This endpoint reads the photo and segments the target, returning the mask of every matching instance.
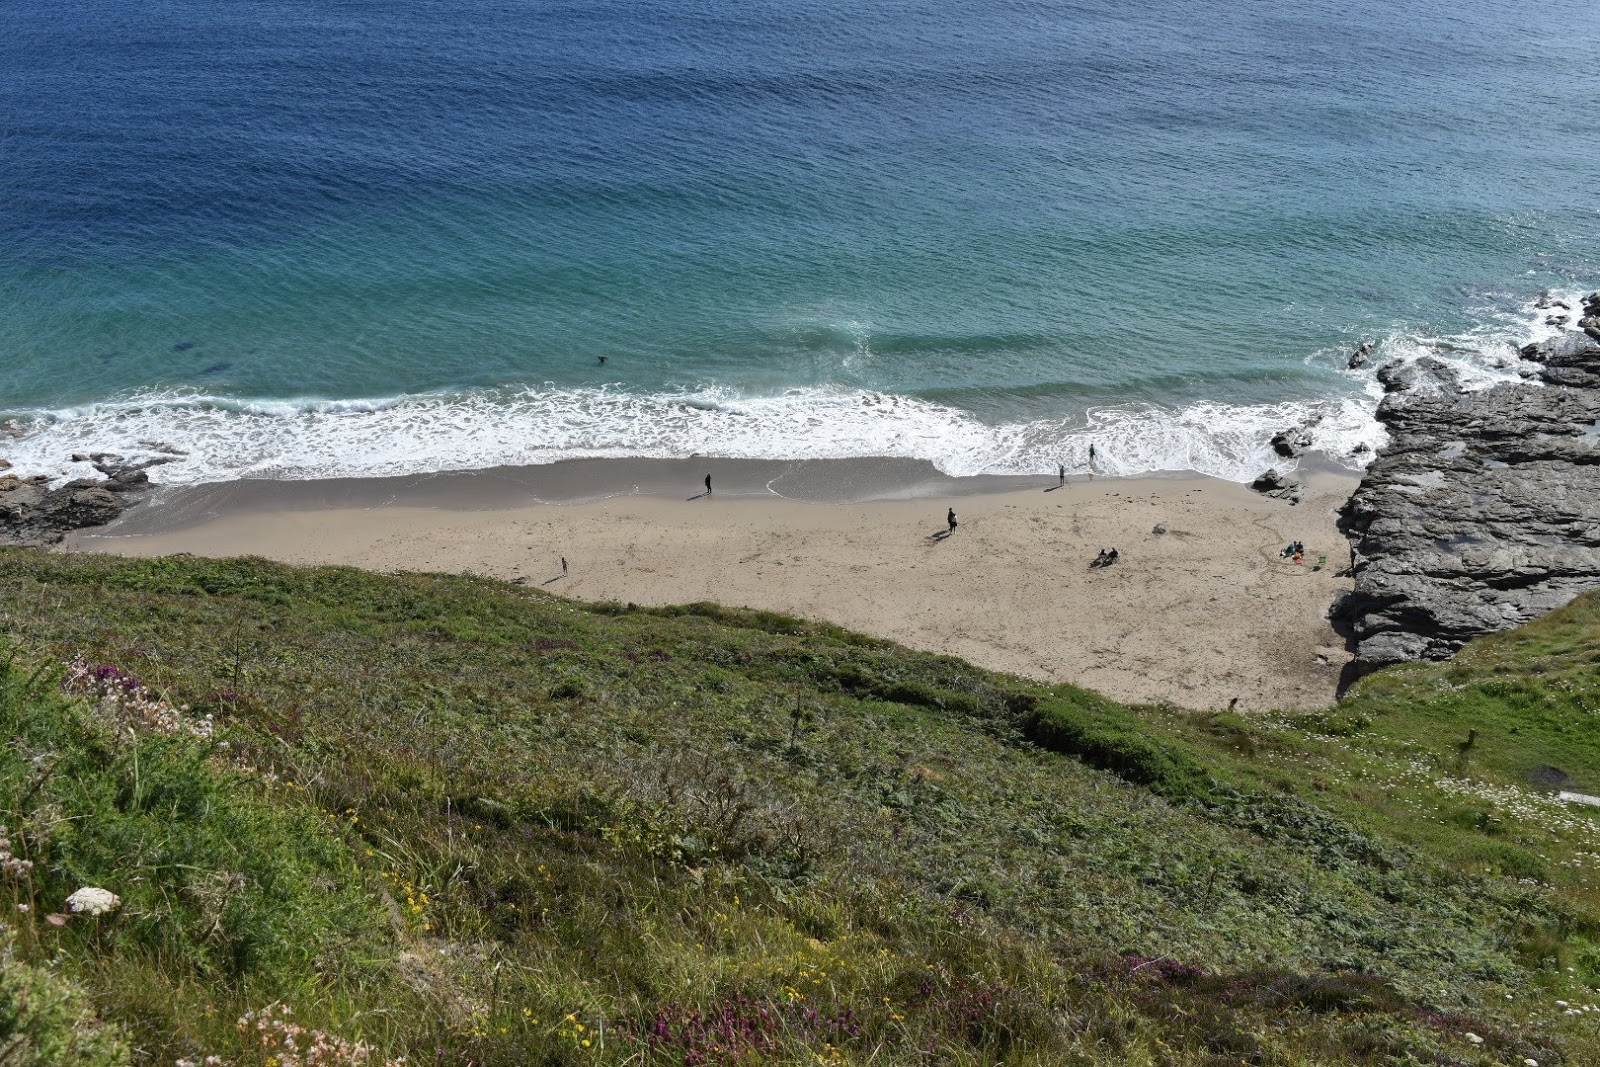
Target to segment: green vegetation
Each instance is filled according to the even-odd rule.
[[[1126,707],[1069,686],[1048,687],[792,618],[699,605],[654,611],[585,607],[491,580],[181,558],[137,561],[0,551],[0,765],[1,1063],[304,1064],[938,1064],[1586,1064],[1600,1061],[1600,945],[1600,813],[1560,803],[1540,782],[1591,790],[1600,778],[1591,707],[1600,707],[1600,606],[1590,600],[1443,664],[1383,673],[1329,713],[1263,719]],[[118,894],[115,911],[71,913],[66,899],[85,885]]]

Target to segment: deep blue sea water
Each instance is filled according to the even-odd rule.
[[[1481,382],[1510,373],[1512,345],[1548,328],[1530,301],[1600,286],[1599,7],[1590,0],[1076,0],[743,0],[140,0],[8,0],[0,19],[0,412],[23,435],[0,445],[19,467],[66,472],[71,451],[175,445],[190,455],[154,473],[166,482],[441,470],[589,455],[920,456],[955,474],[1076,467],[1094,439],[1105,471],[1188,469],[1247,478],[1267,463],[1266,438],[1292,421],[1321,419],[1316,435],[1334,453],[1376,438],[1371,373],[1344,370],[1349,349],[1371,338],[1386,358],[1442,351]]]

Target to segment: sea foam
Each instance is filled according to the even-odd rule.
[[[715,387],[691,393],[641,395],[618,389],[526,388],[360,400],[237,400],[193,392],[152,392],[34,416],[5,451],[17,469],[67,478],[88,472],[69,456],[96,450],[135,455],[175,449],[184,455],[150,471],[154,482],[192,484],[244,478],[304,479],[377,476],[541,463],[581,457],[679,457],[699,453],[733,458],[796,459],[880,456],[926,459],[950,475],[1053,473],[1058,463],[1084,471],[1090,442],[1095,443],[1099,473],[1125,475],[1158,471],[1193,471],[1236,480],[1246,480],[1274,461],[1267,439],[1288,425],[1314,424],[1319,445],[1340,456],[1373,436],[1369,404],[1357,399],[1250,406],[1206,402],[1174,411],[1154,406],[1105,406],[1058,418],[992,425],[956,408],[917,398],[826,387],[790,390],[773,396],[746,396]]]
[[[1291,426],[1309,427],[1318,451],[1356,470],[1385,439],[1373,414],[1382,393],[1373,372],[1385,362],[1433,356],[1454,366],[1470,389],[1519,378],[1516,345],[1558,332],[1533,301],[1485,309],[1477,328],[1447,337],[1398,332],[1378,340],[1367,366],[1350,374],[1344,396],[1254,405],[1207,401],[1174,408],[1150,404],[1105,404],[1050,418],[996,423],[933,400],[830,386],[791,389],[772,395],[748,395],[720,385],[673,393],[636,393],[620,387],[560,388],[548,385],[360,399],[238,399],[194,391],[149,391],[68,409],[25,413],[13,422],[22,434],[0,449],[19,471],[65,478],[92,473],[71,455],[102,450],[134,456],[181,452],[175,460],[150,470],[153,482],[186,485],[246,478],[312,479],[452,471],[593,457],[680,457],[698,454],[757,459],[808,459],[884,456],[927,460],[949,475],[1054,473],[1058,462],[1074,473],[1087,470],[1089,446],[1095,444],[1097,473],[1115,475],[1189,471],[1245,482],[1269,466],[1294,467],[1272,452],[1272,435]],[[1551,294],[1576,308],[1579,293]],[[1324,361],[1348,354],[1327,352]]]

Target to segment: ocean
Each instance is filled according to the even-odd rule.
[[[147,0],[9,1],[0,18],[0,451],[21,473],[77,474],[73,452],[185,453],[151,473],[164,484],[402,474],[596,456],[917,457],[953,475],[1082,470],[1092,440],[1102,474],[1187,470],[1245,480],[1275,461],[1266,441],[1285,426],[1309,423],[1319,448],[1352,467],[1380,440],[1375,365],[1438,353],[1479,385],[1515,375],[1515,346],[1554,330],[1539,294],[1567,299],[1600,285],[1599,7],[1590,0],[1078,0],[744,0]],[[1377,347],[1367,368],[1347,370],[1347,355],[1364,340]]]

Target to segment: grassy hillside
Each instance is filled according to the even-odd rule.
[[[1558,802],[1534,781],[1598,791],[1599,607],[1591,601],[1465,652],[1455,663],[1376,675],[1334,713],[1261,719],[1128,708],[1072,687],[1047,687],[791,618],[697,606],[659,611],[583,607],[492,580],[188,559],[125,561],[0,551],[1,821],[12,860],[0,874],[0,1063],[305,1064],[964,1064],[1600,1063],[1600,907],[1596,815]],[[70,914],[64,901],[83,885],[118,893],[122,905],[107,915]]]

